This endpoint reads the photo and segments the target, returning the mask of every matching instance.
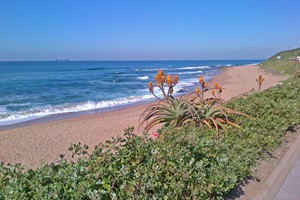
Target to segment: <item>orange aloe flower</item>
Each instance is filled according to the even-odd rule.
[[[163,71],[162,70],[158,70],[158,72],[155,76],[155,80],[158,87],[160,87],[160,85],[164,82],[161,81],[163,76]]]
[[[153,83],[152,82],[148,82],[148,86],[150,94],[151,93],[153,93]]]
[[[214,97],[215,95],[215,90],[212,90],[211,93]]]
[[[157,73],[155,76],[155,81],[157,82],[159,79],[159,75]]]
[[[168,74],[167,79],[167,83],[170,88],[172,85],[172,78],[171,74]]]
[[[175,75],[174,78],[174,84],[175,86],[178,82],[178,75]]]
[[[265,79],[261,76],[260,75],[260,79],[259,82],[261,86],[262,84],[264,80]]]
[[[215,82],[214,85],[215,89],[218,89],[219,86],[217,82]]]
[[[155,79],[157,87],[160,87],[161,85],[161,80],[160,73],[158,73],[155,75]]]
[[[199,82],[203,85],[204,84],[204,80],[202,74],[199,78]]]
[[[263,75],[259,75],[259,78],[255,80],[260,84],[258,85],[262,85],[262,84],[264,80],[265,79],[261,76]]]
[[[200,91],[199,92],[199,88],[200,87],[196,86],[195,91],[196,94],[198,95]]]
[[[162,75],[163,77],[163,73],[160,69],[157,74],[158,75],[158,79],[161,80]]]
[[[264,80],[263,76],[261,75],[260,74],[258,79],[255,80],[258,82],[259,87],[259,91],[261,91],[261,86]]]
[[[161,85],[160,81],[157,81],[156,84],[157,87],[160,87]]]
[[[162,70],[158,70],[158,75],[161,76],[159,77],[164,76],[163,71]]]
[[[263,79],[262,77],[260,85],[261,84],[262,84],[264,80],[264,77]]]

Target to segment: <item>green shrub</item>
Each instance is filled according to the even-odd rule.
[[[25,170],[19,165],[13,167],[0,164],[0,199],[222,199],[224,195],[234,188],[237,183],[251,174],[251,168],[259,158],[270,152],[279,145],[283,134],[289,129],[300,123],[300,79],[289,79],[283,84],[260,93],[255,93],[246,98],[237,98],[227,103],[228,107],[245,113],[252,116],[251,120],[237,115],[231,120],[242,125],[240,130],[229,126],[226,135],[217,135],[207,127],[201,129],[192,126],[175,128],[167,127],[161,129],[159,139],[151,139],[146,136],[140,137],[133,134],[133,129],[128,129],[123,138],[115,138],[105,143],[95,147],[94,151],[87,155],[87,146],[72,145],[71,149],[79,158],[77,162],[68,162],[62,158],[61,162],[57,164],[46,164],[35,170]]]

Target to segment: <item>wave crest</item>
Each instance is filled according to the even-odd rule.
[[[151,95],[146,95],[142,96],[132,96],[125,98],[121,98],[114,100],[101,101],[99,102],[88,101],[84,103],[73,105],[70,104],[57,106],[47,106],[39,108],[33,108],[28,110],[15,112],[8,112],[5,109],[1,109],[0,118],[0,126],[10,125],[27,121],[40,118],[51,115],[75,112],[85,111],[97,109],[108,108],[112,107],[125,105],[136,102],[149,99],[154,97]]]
[[[142,76],[137,78],[140,80],[145,80],[149,79],[149,76]]]
[[[201,74],[204,72],[200,70],[198,71],[186,72],[182,72],[178,73],[181,75],[188,74]]]

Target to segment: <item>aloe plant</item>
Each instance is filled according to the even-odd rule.
[[[239,115],[247,116],[246,114],[227,108],[221,105],[224,100],[216,98],[215,98],[203,100],[199,103],[194,105],[197,107],[197,113],[200,119],[198,124],[201,126],[205,125],[212,129],[215,129],[217,134],[219,134],[219,130],[220,128],[224,130],[227,127],[224,125],[231,125],[239,128],[241,127],[237,124],[231,121],[229,117],[234,114]]]
[[[199,117],[196,109],[192,102],[188,101],[183,98],[178,99],[170,98],[168,100],[160,101],[158,104],[147,107],[145,111],[142,114],[140,118],[140,126],[146,124],[144,128],[147,133],[153,126],[154,126],[158,124],[162,124],[166,126],[170,126],[177,127],[190,123]]]
[[[229,120],[230,115],[242,115],[248,117],[246,114],[227,108],[223,105],[226,101],[221,98],[221,96],[223,89],[218,83],[214,83],[214,88],[206,88],[207,85],[202,76],[200,76],[199,81],[201,88],[201,93],[199,87],[196,87],[195,91],[196,97],[193,101],[195,102],[194,105],[196,108],[199,119],[197,125],[200,126],[207,126],[211,129],[215,129],[217,135],[219,133],[219,129],[225,129],[226,125],[231,125],[240,128],[239,125]],[[212,98],[204,98],[204,93],[211,90]]]
[[[170,126],[177,127],[192,123],[200,127],[207,126],[212,129],[215,129],[216,133],[219,134],[219,129],[225,129],[225,125],[231,125],[239,128],[239,125],[229,120],[230,115],[237,114],[247,116],[247,115],[225,107],[222,104],[226,101],[221,98],[222,91],[222,87],[217,83],[214,84],[214,88],[207,88],[207,84],[204,80],[203,76],[199,77],[200,88],[196,86],[195,92],[188,95],[185,95],[177,99],[172,96],[173,88],[178,83],[178,76],[174,76],[174,81],[169,73],[166,80],[163,71],[159,70],[155,77],[156,85],[162,91],[163,97],[161,100],[154,92],[153,87],[153,83],[149,81],[148,86],[149,90],[154,96],[160,100],[156,105],[152,105],[146,108],[146,109],[142,114],[140,118],[140,127],[143,127],[146,133],[154,126],[158,124],[162,124],[165,126]],[[213,96],[212,98],[204,98],[204,93],[210,90]]]
[[[261,92],[261,88],[262,84],[264,81],[264,79],[262,75],[259,75],[259,78],[255,80],[258,82],[259,90],[259,92]]]

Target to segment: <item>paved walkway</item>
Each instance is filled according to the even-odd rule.
[[[291,170],[289,174],[286,178],[280,189],[277,194],[275,198],[275,200],[299,200],[300,198],[300,155],[294,166]]]

